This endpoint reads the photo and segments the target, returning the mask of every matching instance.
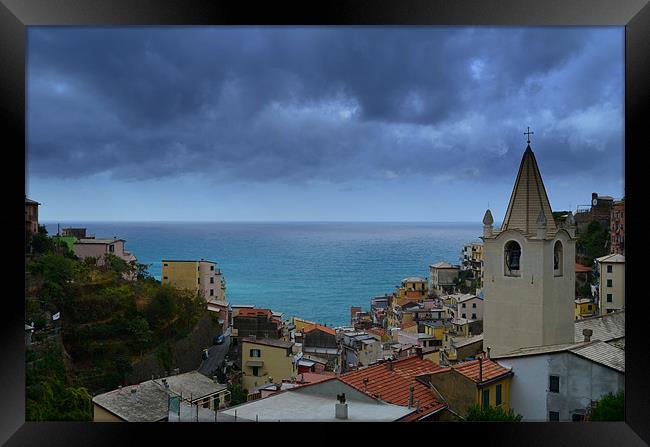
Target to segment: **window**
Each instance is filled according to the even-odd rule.
[[[507,276],[519,276],[520,265],[521,249],[520,245],[515,241],[510,241],[505,245],[504,250],[505,274]]]
[[[253,376],[259,376],[259,367],[252,367],[252,372]]]
[[[166,280],[169,278],[166,276],[164,276],[163,279]]]
[[[211,265],[210,268],[211,271],[214,271],[214,265]]]
[[[197,278],[198,284],[200,284],[200,277]]]
[[[489,408],[489,389],[485,389],[487,390],[483,390],[482,395],[482,408],[485,409]]]
[[[496,397],[495,395],[496,402],[495,402],[497,406],[501,405],[502,401],[502,386],[501,384],[497,384],[496,387]]]
[[[250,352],[250,357],[261,357],[261,351],[258,349],[251,349]]]
[[[549,413],[549,421],[559,421],[559,412],[551,411]]]
[[[477,317],[476,313],[472,313],[472,319],[475,320],[477,319]]]
[[[464,312],[462,315],[462,318],[466,318],[466,314]]]
[[[213,284],[214,284],[214,277],[210,277],[210,283]]]
[[[607,273],[612,273],[613,269],[612,270],[612,265],[607,265]]]
[[[163,264],[164,267],[168,267],[168,264],[166,263]]]
[[[114,244],[110,244],[112,245],[109,245],[109,252],[113,253],[115,251],[115,247]]]
[[[555,276],[563,276],[563,247],[561,241],[556,241],[554,248],[554,272]]]
[[[472,308],[476,308],[477,307],[476,303],[473,303],[472,306]]]
[[[558,393],[559,391],[559,376],[552,375],[550,376],[549,391],[552,392]]]
[[[607,279],[607,287],[612,287],[612,279]]]
[[[462,303],[462,308],[465,309],[466,307],[466,303]]]
[[[210,296],[214,296],[214,289],[210,289]]]
[[[215,409],[219,408],[220,404],[220,401],[219,396],[213,396],[213,408]]]
[[[608,294],[607,295],[607,302],[610,303],[612,302],[613,295],[610,293]]]
[[[587,307],[589,311],[591,311],[593,306],[592,306],[590,303]]]
[[[203,402],[203,408],[209,408],[209,399],[205,399]]]
[[[580,422],[584,420],[584,415],[578,414],[579,413],[574,413],[572,416],[572,421],[575,422]]]

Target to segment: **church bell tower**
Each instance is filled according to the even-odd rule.
[[[567,220],[568,226],[560,229],[555,224],[549,202],[534,154],[529,142],[523,155],[503,223],[499,230],[493,229],[493,219],[490,209],[486,211],[483,221],[484,227],[482,239],[484,244],[484,349],[490,348],[491,355],[503,354],[524,347],[568,343],[574,342],[575,254],[575,228],[571,214]]]

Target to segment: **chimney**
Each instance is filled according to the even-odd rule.
[[[491,348],[489,347],[487,347],[487,357],[489,360],[490,356],[490,352]]]
[[[591,341],[591,337],[593,334],[593,330],[589,329],[583,329],[582,333],[583,333],[584,338],[584,342],[589,342]]]
[[[479,382],[482,382],[483,380],[482,376],[483,374],[483,364],[482,366],[483,361],[482,357],[479,357]]]
[[[409,409],[413,407],[414,393],[414,387],[412,384],[409,389],[408,407]]]
[[[364,389],[364,393],[367,393],[367,390],[369,379],[366,377],[363,378]]]
[[[390,357],[387,362],[387,366],[388,370],[393,371],[394,367],[392,361],[392,360]]]
[[[423,358],[423,348],[420,346],[416,346],[415,348],[416,354],[418,357],[418,358],[422,360]]]
[[[348,419],[348,408],[345,397],[345,393],[340,394],[342,395],[337,395],[337,399],[338,401],[335,405],[335,415],[336,419],[344,420]]]
[[[163,384],[166,389],[169,389],[169,386],[165,377],[164,379],[163,377],[162,382]]]
[[[130,390],[131,394],[131,398],[132,402],[137,402],[137,391],[135,387]]]

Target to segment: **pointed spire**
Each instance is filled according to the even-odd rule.
[[[501,228],[502,232],[509,229],[517,229],[531,236],[536,235],[538,229],[545,228],[546,234],[553,234],[557,229],[552,214],[552,209],[549,202],[534,154],[529,144],[523,155],[506,214]]]
[[[488,208],[485,213],[482,223],[487,226],[492,226],[494,222],[490,209]]]

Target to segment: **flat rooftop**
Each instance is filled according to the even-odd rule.
[[[412,413],[414,409],[377,401],[348,399],[348,419],[344,420],[335,418],[335,409],[337,401],[335,393],[331,397],[302,391],[307,391],[312,385],[279,393],[263,399],[256,400],[219,412],[219,418],[223,414],[234,417],[236,410],[237,420],[267,422],[385,422],[394,421]]]

